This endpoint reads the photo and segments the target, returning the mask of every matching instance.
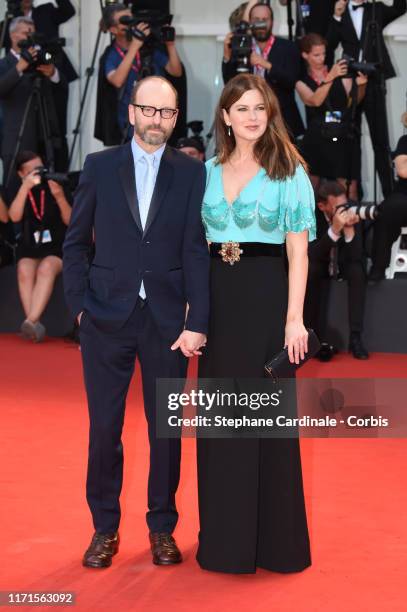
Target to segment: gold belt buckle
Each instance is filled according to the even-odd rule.
[[[222,260],[226,263],[233,265],[240,260],[240,255],[243,254],[243,250],[240,248],[240,244],[237,242],[229,241],[221,244],[221,250],[217,252],[222,256]]]

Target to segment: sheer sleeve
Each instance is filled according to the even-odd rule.
[[[288,231],[298,233],[308,229],[309,235],[309,241],[315,240],[316,236],[315,203],[315,198],[313,188],[309,179],[302,165],[299,165],[294,176],[287,179],[281,182],[280,195],[280,202],[278,226],[285,235]]]

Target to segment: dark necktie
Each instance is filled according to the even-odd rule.
[[[352,8],[354,11],[360,8],[364,8],[366,3],[367,2],[363,2],[363,3],[356,5],[352,4]]]

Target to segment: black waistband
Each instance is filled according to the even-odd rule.
[[[247,257],[270,256],[277,257],[282,257],[282,245],[280,244],[261,243],[249,242],[242,242],[240,243],[234,243],[244,252],[240,253],[240,258]],[[210,257],[222,257],[221,251],[223,245],[228,243],[210,243]]]

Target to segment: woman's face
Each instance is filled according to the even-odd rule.
[[[223,112],[225,124],[231,127],[235,136],[236,140],[241,139],[246,141],[255,142],[265,133],[268,123],[267,113],[263,97],[259,90],[255,89],[245,92],[238,101],[231,106],[228,113],[224,108]]]
[[[311,68],[315,68],[316,69],[321,68],[325,65],[326,49],[325,45],[314,45],[309,53],[302,53],[303,57]]]

